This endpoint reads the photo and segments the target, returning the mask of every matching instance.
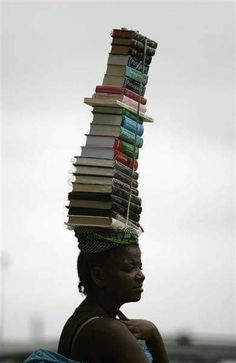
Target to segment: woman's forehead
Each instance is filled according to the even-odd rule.
[[[120,249],[118,253],[113,257],[115,257],[117,261],[121,262],[140,261],[141,259],[141,252],[138,245],[131,245],[124,248]]]

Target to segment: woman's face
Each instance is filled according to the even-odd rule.
[[[124,304],[122,303],[132,302],[140,300],[143,290],[142,285],[145,277],[142,271],[141,253],[139,247],[135,245],[130,245],[120,249],[108,262],[105,268],[106,278],[104,289],[107,294],[118,304]]]

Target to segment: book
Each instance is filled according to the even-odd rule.
[[[91,191],[77,191],[79,192],[73,191],[68,193],[68,199],[71,200],[82,200],[105,201],[110,201],[112,197],[117,196],[123,199],[128,201],[130,196],[130,192],[113,185],[112,187],[112,191],[107,193],[103,192],[94,192],[94,185],[90,185],[91,189]],[[135,204],[136,205],[141,206],[142,203],[141,198],[131,193],[131,202]]]
[[[111,75],[105,74],[103,80],[103,85],[106,86],[118,86],[124,88],[133,92],[139,95],[144,96],[146,88],[141,83],[131,79],[132,78],[121,76]]]
[[[138,166],[138,164],[137,160],[129,158],[124,154],[117,152],[114,159],[107,159],[103,158],[75,156],[72,160],[72,164],[76,166],[77,165],[84,165],[101,167],[105,167],[110,168],[115,167],[117,162],[120,164],[124,165],[127,169],[134,170],[132,169],[136,170]]]
[[[125,208],[122,206],[114,202],[111,209],[99,209],[90,208],[68,207],[67,206],[69,215],[84,215],[88,216],[89,215],[94,216],[115,217],[114,213],[118,213],[125,218],[127,213]],[[141,216],[135,213],[130,210],[129,213],[129,220],[130,220],[134,223],[139,221]]]
[[[100,86],[96,86],[96,88],[95,90],[96,94],[102,94],[123,95],[128,97],[133,100],[137,102],[139,102],[143,105],[145,105],[147,103],[147,99],[141,96],[137,93],[133,92],[126,88],[121,86],[111,85],[102,85]]]
[[[122,127],[121,126],[119,132],[116,133],[119,135],[111,135],[105,134],[102,132],[106,132],[106,126],[108,125],[91,125],[91,127],[102,126],[104,127],[104,131],[102,130],[96,130],[95,134],[91,133],[87,135],[86,147],[112,147],[116,146],[115,148],[117,149],[117,145],[119,146],[120,142],[124,141],[131,145],[135,145],[135,147],[141,148],[143,144],[143,138],[138,135],[135,135],[135,133],[131,132],[126,129]],[[116,139],[119,138],[118,140]]]
[[[94,226],[105,227],[119,230],[124,230],[129,231],[138,235],[139,235],[143,232],[142,231],[138,224],[134,224],[129,219],[127,223],[126,224],[126,220],[124,217],[117,215],[119,214],[114,213],[114,217],[105,217],[93,216],[89,216],[81,215],[83,216],[75,215],[68,215],[68,222],[64,224],[70,227],[75,227],[80,225],[87,226]]]
[[[140,125],[136,123],[134,125],[133,123],[127,120],[124,121],[126,122],[122,125],[125,127],[119,126],[121,125],[103,124],[91,123],[90,126],[90,135],[103,135],[120,137],[122,133],[121,127],[122,128],[124,129],[123,134],[127,131],[129,131],[135,135],[137,129],[137,135],[140,137],[143,132],[143,128],[138,126]]]
[[[145,63],[150,64],[152,60],[152,59],[151,55],[147,54],[146,55],[144,59],[144,53],[141,51],[130,47],[125,45],[112,45],[112,47],[110,53],[113,54],[118,54],[131,55],[136,58],[140,59]]]
[[[108,107],[96,106],[94,107],[93,108],[92,113],[95,115],[99,114],[106,115],[112,115],[116,116],[118,115],[123,116],[127,116],[128,118],[133,120],[141,124],[143,124],[143,120],[135,114],[129,111],[128,109],[122,108]],[[116,122],[111,122],[111,124],[116,124]],[[119,122],[118,123],[119,125]]]
[[[120,181],[121,180],[114,179],[112,185],[92,184],[90,184],[72,183],[73,188],[72,189],[73,192],[82,192],[101,193],[109,193],[111,194],[114,188],[122,189],[129,193],[131,193],[130,192],[136,196],[138,196],[139,192],[137,188],[133,188],[129,185]]]
[[[95,93],[91,96],[95,99],[100,99],[104,105],[105,103],[106,105],[107,100],[112,99],[124,103],[128,106],[133,108],[137,110],[136,111],[140,110],[140,112],[144,113],[146,112],[146,108],[143,104],[139,103],[128,97],[124,95],[120,94],[101,93]]]
[[[127,209],[128,205],[128,201],[112,194],[110,197],[110,200],[105,200],[107,201],[101,200],[93,200],[87,199],[89,200],[83,199],[73,199],[69,200],[69,205],[66,207],[73,208],[78,208],[99,209],[112,209],[114,204],[114,202],[123,206]],[[130,203],[130,208],[134,213],[139,214],[141,213],[142,209],[142,207],[134,203]]]
[[[139,175],[136,171],[134,171],[130,168],[121,163],[116,160],[115,159],[113,166],[111,167],[103,167],[95,165],[78,165],[73,164],[73,168],[72,172],[73,174],[94,175],[113,176],[114,174],[114,170],[120,171],[129,177],[133,177],[134,179],[138,179]],[[90,158],[86,158],[87,160]]]
[[[144,52],[145,44],[135,39],[129,38],[125,38],[113,36],[112,42],[111,45],[124,46],[125,46],[137,49],[139,51]],[[150,56],[154,56],[155,54],[155,48],[153,48],[147,45],[146,48],[146,54]]]
[[[109,54],[108,60],[107,64],[110,65],[124,66],[128,66],[140,72],[145,72],[143,73],[148,74],[149,69],[149,65],[148,64],[144,64],[143,66],[143,62],[139,59],[137,59],[129,55]]]
[[[128,77],[132,79],[137,82],[141,83],[144,85],[146,85],[148,80],[148,76],[144,73],[143,75],[143,73],[136,70],[131,67],[127,66],[119,65],[108,64],[107,66],[106,73],[107,75],[120,76],[124,77]]]
[[[78,173],[73,173],[73,176],[71,176],[72,183],[91,184],[99,185],[100,184],[108,185],[112,185],[114,179],[118,180],[128,185],[129,186],[132,184],[133,189],[138,187],[138,183],[137,179],[132,178],[126,174],[125,174],[118,170],[114,169],[114,170],[113,174],[108,176],[106,175],[93,175],[85,174],[85,175]]]
[[[116,153],[120,151],[123,154],[129,157],[136,159],[138,159],[139,155],[139,151],[138,148],[134,148],[134,146],[125,142],[118,142],[119,138],[115,140],[117,141],[113,148],[111,147],[103,147],[105,148],[99,147],[81,147],[82,149],[81,156],[88,157],[93,157],[113,159],[115,157]]]
[[[97,106],[108,107],[115,107],[122,108],[127,110],[138,117],[142,119],[142,121],[150,122],[154,122],[154,119],[151,117],[147,115],[140,110],[138,113],[138,110],[136,108],[132,107],[128,104],[120,101],[120,100],[110,98],[100,98],[102,99],[92,97],[92,98],[87,97],[85,98],[84,99],[84,103],[89,105],[93,107]]]
[[[112,37],[127,38],[135,39],[139,41],[140,42],[145,43],[145,41],[147,41],[147,45],[155,49],[157,48],[158,44],[158,43],[154,41],[149,38],[144,36],[137,31],[131,30],[129,30],[125,28],[120,28],[122,29],[114,29],[113,28]]]
[[[122,115],[95,113],[94,114],[92,122],[93,125],[107,125],[118,126],[122,127],[132,133],[136,134],[136,133],[140,136],[142,136],[144,132],[144,128],[143,123],[136,122],[135,120],[128,117],[129,116]]]

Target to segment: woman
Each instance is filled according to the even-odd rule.
[[[136,236],[129,233],[117,232],[113,230],[97,228],[88,229],[80,228],[76,232],[81,251],[77,263],[78,274],[80,279],[79,290],[85,294],[86,298],[67,321],[62,332],[58,349],[58,353],[77,361],[93,363],[146,363],[152,361],[156,363],[167,363],[168,360],[162,339],[154,324],[146,320],[128,319],[121,313],[120,308],[124,303],[139,301],[143,290],[142,286],[145,278],[142,270],[141,255]],[[149,351],[145,350],[141,343],[145,341]]]

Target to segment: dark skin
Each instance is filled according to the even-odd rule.
[[[92,269],[91,274],[94,284],[94,290],[92,296],[88,296],[87,300],[91,301],[101,307],[109,316],[105,318],[93,320],[83,328],[75,342],[71,358],[76,360],[82,360],[92,363],[149,363],[139,344],[137,339],[145,340],[150,352],[152,353],[154,363],[169,363],[162,339],[155,325],[150,321],[138,319],[127,319],[119,310],[124,303],[139,301],[141,297],[142,289],[142,285],[145,278],[142,271],[141,254],[139,247],[135,245],[131,245],[121,250],[102,267],[97,266]]]

